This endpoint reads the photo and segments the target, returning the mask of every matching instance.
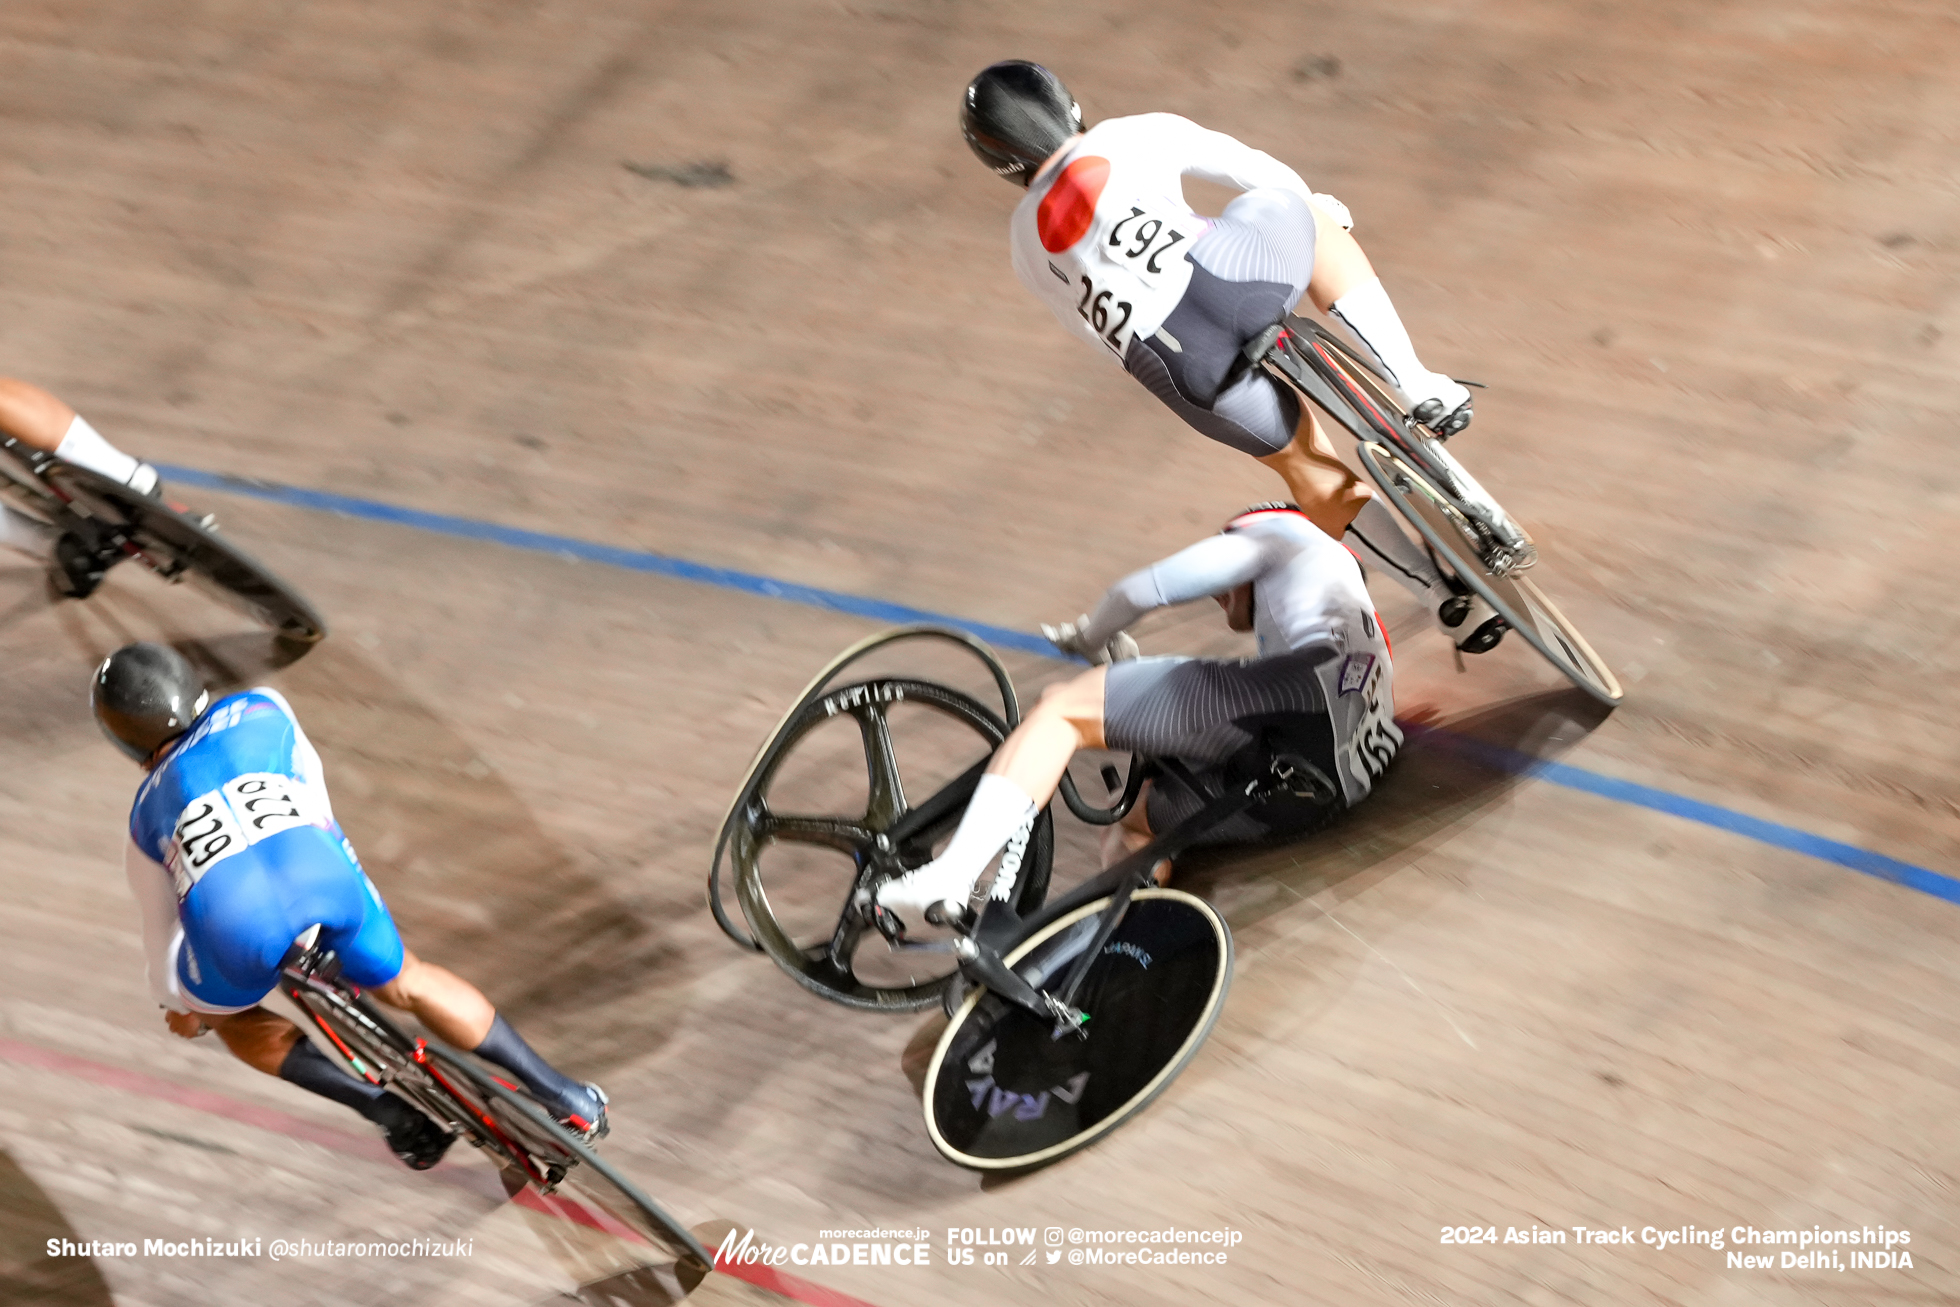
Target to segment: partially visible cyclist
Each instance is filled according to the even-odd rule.
[[[109,443],[69,405],[46,390],[23,381],[0,376],[0,433],[100,474],[146,495],[159,495],[162,488],[155,468],[129,455]],[[70,536],[59,536],[39,522],[0,504],[0,544],[49,564],[57,587],[72,597],[85,598],[100,583],[103,574],[84,544]]]
[[[1497,644],[1506,625],[1480,598],[1458,593],[1367,487],[1339,459],[1321,428],[1290,387],[1247,364],[1240,350],[1306,297],[1344,324],[1402,394],[1416,418],[1444,437],[1465,429],[1473,414],[1468,390],[1424,365],[1363,250],[1348,232],[1353,222],[1339,200],[1313,193],[1295,170],[1234,138],[1166,112],[1108,119],[1085,131],[1077,102],[1052,71],[1015,59],[986,67],[966,88],[961,121],[967,143],[991,170],[1027,189],[1009,224],[1016,274],[1072,333],[1108,353],[1182,419],[1206,436],[1251,455],[1280,474],[1305,515],[1335,540],[1343,539],[1419,595],[1460,650],[1482,653]],[[1182,177],[1189,175],[1242,190],[1217,219],[1197,215],[1183,196]]]
[[[315,1047],[295,1024],[258,1005],[276,987],[281,960],[302,937],[338,954],[346,977],[389,1005],[412,1013],[436,1036],[505,1069],[564,1124],[589,1142],[607,1132],[606,1096],[594,1083],[578,1084],[540,1058],[472,984],[406,950],[390,915],[333,816],[319,757],[281,694],[264,686],[211,702],[202,678],[182,655],[167,646],[137,642],[116,651],[95,671],[91,703],[104,734],[148,772],[132,804],[125,869],[141,912],[150,986],[173,1032],[188,1039],[214,1029],[232,1053],[251,1066],[351,1108],[381,1128],[397,1157],[416,1170],[435,1165],[453,1138],[403,1099],[354,1077]]]
[[[948,846],[936,859],[879,887],[875,904],[903,925],[960,915],[987,865],[1006,849],[991,895],[1007,899],[1033,819],[1052,797],[1069,760],[1079,748],[1103,748],[1181,759],[1202,779],[1223,778],[1248,760],[1262,770],[1273,740],[1311,764],[1336,788],[1335,810],[1361,802],[1396,755],[1404,737],[1394,721],[1392,655],[1355,557],[1290,504],[1251,506],[1226,524],[1224,531],[1117,582],[1083,622],[1043,629],[1060,650],[1098,665],[1047,690],[993,755]],[[1253,659],[1138,657],[1124,630],[1148,611],[1210,596],[1219,601],[1233,630],[1257,632],[1259,654]],[[1105,865],[1197,811],[1206,800],[1173,780],[1154,780],[1127,819],[1104,838]],[[1297,830],[1283,822],[1323,818],[1329,810],[1294,806],[1239,814],[1208,835],[1206,843],[1250,840]]]

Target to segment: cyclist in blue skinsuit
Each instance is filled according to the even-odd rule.
[[[406,951],[388,911],[333,816],[317,754],[282,695],[262,687],[211,702],[201,678],[181,655],[166,646],[138,642],[115,652],[96,670],[91,703],[105,734],[149,773],[133,804],[125,869],[142,914],[150,984],[174,1033],[190,1039],[214,1029],[233,1054],[258,1069],[350,1107],[382,1128],[393,1152],[415,1170],[434,1166],[453,1138],[405,1101],[355,1078],[316,1049],[295,1024],[257,1005],[275,989],[282,959],[297,940],[316,941],[340,955],[344,975],[386,1004],[412,1012],[437,1036],[507,1070],[572,1130],[590,1141],[607,1132],[606,1095],[595,1085],[575,1082],[547,1064],[467,981]]]

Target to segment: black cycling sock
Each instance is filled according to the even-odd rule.
[[[1378,499],[1370,499],[1364,504],[1345,534],[1343,542],[1356,550],[1365,563],[1373,562],[1421,599],[1433,599],[1445,582],[1425,548],[1405,533],[1392,510]]]
[[[498,1013],[485,1039],[472,1052],[515,1075],[541,1103],[558,1115],[586,1115],[593,1110],[593,1100],[589,1090],[551,1067]]]
[[[279,1077],[304,1089],[349,1107],[376,1124],[388,1125],[394,1118],[393,1104],[399,1103],[381,1087],[372,1085],[352,1075],[323,1054],[303,1034],[279,1067]]]

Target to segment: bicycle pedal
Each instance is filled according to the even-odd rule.
[[[927,909],[925,915],[929,924],[953,930],[964,934],[969,933],[976,918],[970,907],[965,905],[956,906],[950,914],[944,910],[951,905],[945,901]]]
[[[866,912],[872,925],[886,940],[889,946],[895,949],[904,947],[906,936],[904,925],[896,916],[874,902],[862,905],[862,910]]]
[[[1055,1028],[1051,1038],[1058,1039],[1065,1033],[1072,1033],[1085,1042],[1089,1036],[1090,1015],[1044,992],[1042,996],[1045,1003],[1055,1018]]]

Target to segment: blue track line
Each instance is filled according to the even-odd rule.
[[[1868,850],[1645,785],[1618,779],[1481,741],[1449,731],[1440,731],[1453,749],[1497,769],[1691,821],[1832,863],[1951,902],[1960,903],[1960,880]]]
[[[652,573],[896,624],[935,623],[964,630],[1000,647],[1043,656],[1054,656],[1054,646],[1038,636],[865,597],[831,591],[650,552],[633,550],[330,493],[223,475],[172,465],[156,464],[160,474],[172,482],[392,524]]]
[[[831,591],[645,551],[639,551],[336,494],[211,473],[187,467],[158,464],[159,472],[172,482],[306,508],[647,572],[891,623],[934,623],[964,630],[1000,648],[1054,658],[1055,648],[1039,636],[870,598]],[[1452,748],[1500,770],[1687,820],[1821,860],[1951,902],[1960,903],[1960,880],[1868,850],[1662,790],[1618,779],[1444,731]]]

